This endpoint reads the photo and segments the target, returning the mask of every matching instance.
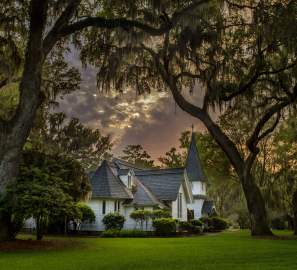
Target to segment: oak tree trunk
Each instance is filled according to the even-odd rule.
[[[269,236],[273,235],[271,230],[268,224],[269,224],[267,213],[264,200],[260,190],[256,183],[255,184],[254,177],[249,173],[243,176],[241,180],[243,189],[245,196],[250,217],[251,225],[251,234],[254,236]]]
[[[30,6],[30,32],[26,50],[24,69],[19,89],[20,93],[20,101],[15,114],[8,122],[0,121],[0,197],[4,195],[7,185],[14,182],[18,173],[18,169],[22,150],[33,124],[36,113],[41,101],[40,88],[41,90],[41,81],[42,67],[44,59],[42,40],[43,32],[45,26],[47,9],[47,1],[32,0]],[[3,214],[0,217],[1,230],[0,237],[0,241],[9,238],[7,223]]]
[[[294,231],[294,235],[297,235],[297,189],[293,194],[292,200],[293,212],[293,219]]]

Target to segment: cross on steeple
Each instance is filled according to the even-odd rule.
[[[191,127],[192,135],[194,132],[194,125],[192,123]]]

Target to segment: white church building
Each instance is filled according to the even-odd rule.
[[[211,214],[214,209],[213,201],[207,200],[206,194],[206,177],[201,162],[193,133],[185,167],[179,168],[157,169],[143,169],[119,159],[114,159],[111,161],[104,160],[95,172],[91,176],[91,187],[92,189],[91,198],[87,203],[93,210],[96,216],[95,222],[90,224],[82,224],[81,230],[90,231],[102,231],[105,229],[102,220],[105,215],[112,212],[117,212],[124,216],[125,220],[124,229],[132,229],[136,227],[135,221],[129,217],[132,212],[137,209],[151,210],[156,209],[165,209],[170,211],[173,218],[184,221],[188,221],[189,212],[191,212],[195,219]]]

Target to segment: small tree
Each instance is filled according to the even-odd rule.
[[[75,214],[72,218],[73,226],[74,231],[75,231],[79,228],[82,223],[86,222],[90,223],[94,222],[96,218],[95,214],[91,208],[87,205],[83,203],[77,203],[76,205],[76,209]]]
[[[125,217],[121,215],[118,213],[110,213],[106,215],[105,215],[102,221],[103,221],[106,230],[121,230],[123,227],[125,221]]]
[[[14,222],[15,231],[12,233],[17,234],[16,230],[21,228],[20,224],[23,219],[33,217],[36,223],[36,236],[37,240],[41,240],[48,225],[49,219],[54,219],[58,217],[67,217],[74,216],[76,211],[75,203],[69,191],[69,184],[68,179],[64,179],[63,175],[65,170],[57,159],[53,157],[44,155],[38,155],[39,159],[35,159],[35,152],[29,152],[24,155],[26,157],[23,161],[20,169],[20,173],[15,184],[10,186],[9,186],[7,194],[5,198],[7,209],[11,217],[11,221]],[[65,221],[65,227],[67,224]]]
[[[137,227],[137,224],[140,224],[140,228],[143,229],[143,224],[146,219],[146,214],[144,210],[137,210],[133,211],[130,215],[131,218],[135,220],[136,224]]]

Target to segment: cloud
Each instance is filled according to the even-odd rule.
[[[125,91],[122,93],[99,93],[96,87],[96,69],[90,67],[82,68],[77,53],[72,53],[66,57],[70,63],[81,70],[82,78],[81,86],[79,90],[59,100],[60,105],[57,110],[65,112],[68,117],[74,117],[79,118],[81,122],[93,128],[99,128],[103,134],[111,133],[114,141],[114,155],[120,155],[123,148],[128,144],[140,144],[156,159],[161,155],[174,146],[178,146],[178,139],[182,131],[190,129],[193,123],[196,130],[204,130],[203,126],[200,121],[184,112],[178,108],[170,94],[165,92],[152,92],[154,93],[138,96],[133,90]],[[201,104],[203,94],[195,90],[193,96],[185,92],[187,99],[196,104]]]

